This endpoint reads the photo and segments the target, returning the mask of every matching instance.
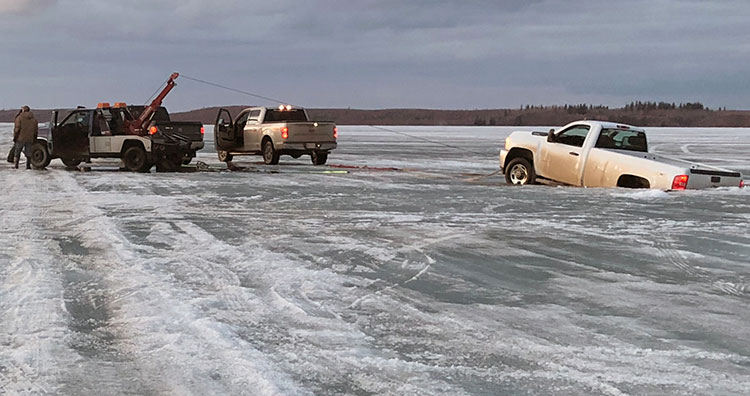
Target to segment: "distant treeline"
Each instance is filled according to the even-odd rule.
[[[572,104],[548,106],[532,105],[524,105],[514,109],[446,110],[416,109],[390,109],[372,110],[350,109],[307,109],[312,119],[323,121],[333,121],[340,125],[422,125],[467,126],[554,126],[563,125],[576,120],[585,119],[620,122],[640,126],[675,127],[750,127],[750,111],[741,110],[711,109],[699,102],[679,103],[637,101],[628,104],[621,108],[611,108],[602,105],[582,104]],[[219,107],[212,107],[171,114],[174,120],[196,120],[208,125],[213,124]],[[12,122],[17,110],[0,110],[0,122]],[[37,117],[40,121],[47,121],[48,111],[36,109]],[[227,107],[233,115],[250,105]]]

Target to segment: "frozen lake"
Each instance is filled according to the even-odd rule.
[[[536,186],[508,187],[501,176],[476,178],[497,170],[497,153],[512,128],[391,127],[396,130],[459,147],[442,147],[367,127],[344,127],[328,163],[402,168],[402,172],[353,170],[347,174],[324,174],[306,158],[283,157],[280,167],[252,165],[260,157],[246,157],[250,172],[220,172],[135,174],[116,171],[117,162],[99,163],[89,172],[66,171],[57,159],[47,171],[15,171],[4,160],[0,166],[0,213],[0,395],[728,395],[747,394],[750,379],[750,188],[677,193]],[[648,130],[653,151],[750,173],[750,129],[652,129]],[[218,169],[222,167],[209,143],[198,159]],[[0,149],[7,155],[12,127],[1,124]]]

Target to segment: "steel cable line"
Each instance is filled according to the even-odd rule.
[[[484,153],[480,153],[472,150],[444,143],[421,137],[378,126],[368,125],[369,127],[419,140],[427,142],[456,150],[459,150],[463,152],[468,152],[477,155],[485,155]],[[241,90],[229,87],[219,84],[200,79],[182,74],[181,77],[190,80],[219,88],[253,97],[262,99],[282,104],[287,102]]]
[[[165,81],[158,86],[154,92],[154,93],[143,103],[148,105],[151,100],[158,94],[160,90],[162,90],[164,86],[169,80],[170,79],[166,79]]]
[[[288,104],[290,103],[268,97],[236,89],[207,81],[192,77],[181,74],[181,77],[190,80],[201,83],[220,88],[249,96],[266,100],[282,104],[286,103]]]
[[[438,145],[453,149],[460,150],[463,152],[467,152],[478,155],[484,155],[484,154],[464,148],[440,142],[417,136],[394,130],[382,127],[372,125],[368,125],[369,127],[380,130],[393,133],[404,136]]]

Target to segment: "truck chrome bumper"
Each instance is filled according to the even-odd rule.
[[[280,145],[279,150],[307,151],[317,150],[322,151],[329,151],[334,149],[337,147],[337,143],[285,143],[282,145]]]

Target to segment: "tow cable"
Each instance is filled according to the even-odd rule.
[[[484,157],[485,153],[481,153],[465,148],[448,144],[379,126],[371,125],[366,125],[371,128],[395,134],[430,143],[466,153],[470,153]],[[260,99],[282,104],[290,104],[290,103],[254,93],[233,88],[223,85],[201,79],[181,74],[182,78],[229,91]],[[410,171],[406,169],[383,167],[354,166],[332,164],[327,166],[334,168],[359,169],[375,171]],[[488,174],[475,176],[464,180],[470,182],[478,181],[502,173],[502,168]],[[199,163],[198,170],[211,170],[210,166],[204,163]],[[237,170],[242,170],[235,166],[231,167]],[[299,108],[305,106],[295,106]]]

